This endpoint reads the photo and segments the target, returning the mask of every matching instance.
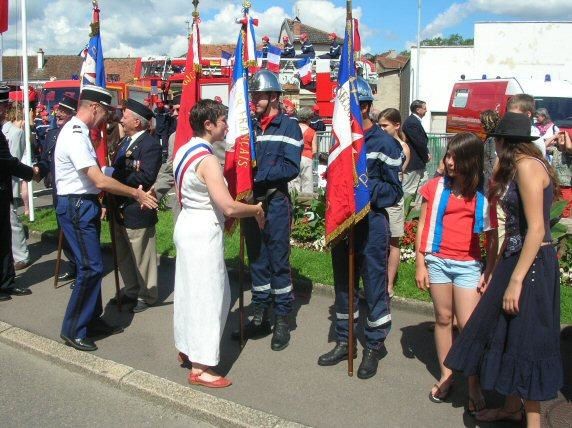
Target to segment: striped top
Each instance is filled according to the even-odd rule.
[[[490,206],[488,200],[480,189],[471,199],[454,197],[448,184],[449,179],[445,177],[438,177],[431,180],[420,189],[420,194],[427,202],[424,228],[422,232],[420,252],[434,254],[441,257],[456,260],[481,260],[479,234],[488,231],[497,227],[496,209]]]

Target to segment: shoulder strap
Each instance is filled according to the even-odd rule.
[[[197,163],[205,157],[212,154],[212,150],[210,146],[204,143],[200,143],[190,147],[184,155],[176,167],[174,175],[175,181],[179,204],[181,205],[182,195],[181,189],[184,176],[189,167],[193,164]]]

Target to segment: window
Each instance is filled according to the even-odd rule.
[[[468,96],[469,94],[467,89],[460,89],[455,92],[455,94],[452,105],[453,107],[462,108],[466,107],[468,100]]]

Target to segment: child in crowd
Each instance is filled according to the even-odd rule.
[[[483,143],[472,133],[459,133],[449,141],[444,160],[445,176],[433,178],[419,190],[423,199],[416,240],[416,280],[419,290],[430,290],[435,312],[435,339],[441,374],[440,378],[430,391],[429,400],[438,403],[444,402],[450,391],[453,383],[452,371],[442,364],[453,343],[453,316],[457,321],[458,328],[462,330],[485,290],[495,263],[497,250],[496,214],[494,209],[490,210],[489,203],[483,192]],[[470,376],[469,381],[469,398],[468,411],[472,413],[484,409],[485,403],[477,376]],[[485,233],[487,258],[486,268],[482,274],[480,233]]]

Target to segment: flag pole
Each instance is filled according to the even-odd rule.
[[[355,257],[354,250],[355,246],[354,237],[354,225],[352,224],[349,230],[349,235],[348,268],[349,274],[348,289],[348,329],[349,333],[348,340],[348,376],[353,377],[353,358],[355,345],[354,342],[354,301],[355,279]],[[352,4],[352,0],[347,0],[346,9],[346,16],[347,24],[350,28],[348,34],[353,35]],[[352,47],[349,55],[354,55]],[[351,45],[353,48],[353,43]]]
[[[27,43],[27,16],[26,12],[27,8],[26,4],[26,0],[21,0],[22,41],[22,58],[23,80],[23,89],[24,111],[25,129],[26,151],[27,153],[24,160],[26,164],[31,165],[31,144],[30,121],[28,82],[28,66]],[[33,195],[33,185],[31,180],[28,184],[28,193],[29,215],[30,221],[34,221],[35,217]]]

